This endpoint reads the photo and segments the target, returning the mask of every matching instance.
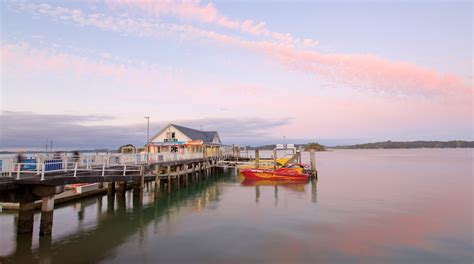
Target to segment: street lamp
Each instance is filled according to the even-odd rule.
[[[149,122],[150,118],[151,117],[147,116],[143,118],[147,119],[147,142],[146,140],[147,144],[147,152],[149,152]]]

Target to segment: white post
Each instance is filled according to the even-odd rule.
[[[67,167],[68,163],[67,154],[64,154],[63,159],[63,166],[64,172],[67,172]]]
[[[16,180],[19,180],[20,178],[21,163],[18,163],[17,166],[17,171]]]
[[[45,163],[42,163],[42,167],[41,180],[44,180],[45,172]]]
[[[11,162],[9,168],[10,166],[9,171],[9,177],[12,177],[12,173],[13,171],[14,165],[13,161]]]
[[[123,176],[127,175],[126,174],[126,164],[124,165]]]
[[[73,177],[76,177],[77,173],[78,162],[75,162],[74,170],[74,174]]]
[[[102,168],[102,176],[105,176],[105,165],[106,167],[105,161]]]

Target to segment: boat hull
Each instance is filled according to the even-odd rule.
[[[268,170],[262,169],[245,169],[241,171],[241,172],[246,179],[257,180],[263,180],[263,179],[275,181],[300,181],[305,182],[309,179],[309,175],[293,170],[289,169]]]

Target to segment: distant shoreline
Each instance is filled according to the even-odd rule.
[[[429,148],[434,148],[438,149],[447,148],[474,148],[474,141],[463,141],[459,140],[453,141],[388,141],[350,145],[348,145],[331,147],[334,149],[406,149]]]
[[[327,146],[323,146],[328,150],[343,149],[442,149],[465,148],[474,148],[474,141],[452,140],[454,141],[392,141],[377,142],[349,145]],[[253,150],[257,149],[262,150],[273,150],[276,146],[276,144],[268,144],[270,145],[252,146],[246,146],[247,150]],[[44,151],[32,150],[27,150],[26,149],[19,151],[0,151],[0,154],[32,153],[44,153]],[[108,152],[116,152],[116,149],[109,149],[99,148],[101,149],[96,149],[76,150],[83,153]],[[305,148],[306,144],[294,144],[296,148]],[[58,149],[57,152],[71,152],[74,150],[62,150]]]
[[[429,148],[433,149],[454,148],[474,148],[474,141],[464,141],[460,140],[446,141],[392,141],[388,141],[348,145],[328,146],[324,146],[327,150],[336,149],[416,149]],[[276,145],[273,144],[269,145],[264,145],[256,147],[247,146],[247,149],[252,150],[258,149],[261,150],[273,150]],[[304,148],[307,144],[295,144],[295,147],[300,148]]]

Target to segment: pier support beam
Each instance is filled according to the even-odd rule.
[[[255,168],[259,169],[257,168],[259,168],[260,159],[259,150],[257,149],[255,149]]]
[[[316,178],[317,176],[317,170],[316,165],[315,150],[313,149],[311,150],[310,151],[310,165],[312,173]]]
[[[115,209],[115,196],[113,195],[108,195],[107,198],[107,213],[109,214],[113,214]]]
[[[109,182],[107,185],[107,193],[108,195],[112,195],[115,194],[115,182]]]
[[[176,178],[177,176],[176,180],[177,178],[176,184],[177,182],[177,186],[178,190],[180,186],[180,181],[181,167],[182,166],[179,165],[175,166],[176,176],[177,174]]]
[[[19,210],[17,226],[17,233],[20,234],[32,233],[33,229],[34,217],[34,211],[35,205],[34,201],[29,201],[27,202],[20,202],[19,206]]]
[[[169,194],[171,191],[171,166],[168,165],[167,168],[167,190]]]
[[[274,164],[274,169],[276,169],[277,165],[277,151],[275,150],[273,150],[273,154]]]
[[[186,164],[184,165],[185,171],[184,175],[185,177],[185,185],[187,188],[188,182],[188,171],[189,167],[188,169],[188,164]]]
[[[156,165],[155,170],[155,191],[159,189],[160,182],[160,178],[159,177],[161,169],[160,165]]]
[[[119,196],[117,192],[117,213],[124,214],[126,210],[126,199],[125,194]]]
[[[52,231],[53,222],[54,208],[54,195],[50,195],[42,198],[41,218],[39,235],[42,236],[51,235]]]
[[[142,165],[140,168],[140,177],[137,183],[136,181],[133,186],[133,196],[138,198],[141,200],[142,196],[143,198],[144,183],[144,179],[145,167]]]
[[[125,196],[125,195],[127,184],[126,182],[119,182],[118,185],[116,192],[117,196],[121,196],[119,197]]]

